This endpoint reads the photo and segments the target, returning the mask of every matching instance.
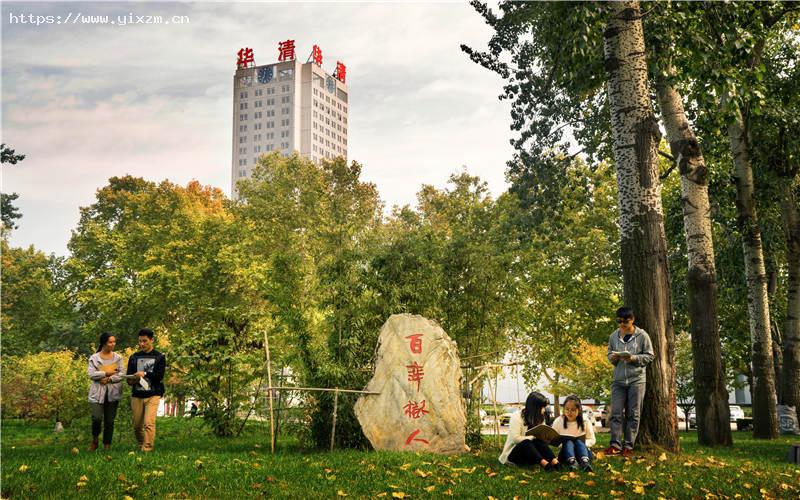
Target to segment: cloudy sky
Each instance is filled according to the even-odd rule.
[[[422,183],[444,187],[449,175],[464,168],[486,180],[495,195],[505,190],[505,161],[510,157],[508,104],[497,99],[503,81],[468,60],[458,47],[461,43],[484,48],[491,32],[467,3],[414,3],[2,3],[2,141],[28,156],[21,165],[2,169],[3,192],[18,192],[23,219],[11,238],[12,246],[32,245],[65,256],[67,240],[78,219],[78,208],[93,203],[95,192],[112,176],[129,174],[156,181],[167,178],[182,185],[193,179],[230,191],[232,123],[232,88],[236,51],[245,46],[254,48],[257,65],[276,61],[278,41],[296,39],[298,58],[304,60],[315,42],[323,48],[324,66],[332,74],[337,59],[346,63],[349,88],[349,157],[364,164],[363,178],[376,184],[386,205],[413,203]],[[185,16],[183,23],[120,25],[120,18],[138,20],[137,16]],[[65,22],[77,16],[110,16],[108,25]]]

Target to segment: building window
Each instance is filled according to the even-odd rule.
[[[275,110],[267,110],[266,112],[266,116],[268,117],[275,116]]]
[[[261,150],[262,146],[260,145],[256,145],[258,146],[254,146],[254,153],[258,153],[262,151]]]
[[[281,102],[284,104],[289,103],[291,99],[290,96],[284,96],[281,98]]]
[[[275,103],[275,99],[273,98],[268,98],[267,101],[267,105],[274,105]]]
[[[266,134],[267,139],[274,139],[274,132],[271,132]]]
[[[254,130],[261,130],[263,124],[261,123],[258,123],[254,124]]]
[[[240,159],[239,162],[239,166],[246,166],[247,162],[247,160],[245,159]]]
[[[248,97],[248,92],[246,91],[241,91],[240,94],[240,99],[244,99]]]
[[[246,132],[247,130],[247,126],[246,124],[244,125],[240,125],[239,128],[239,132]]]
[[[247,119],[247,115],[245,112],[244,114],[240,114],[240,121],[246,121]]]
[[[289,147],[289,143],[287,142],[282,142],[281,145],[281,149],[287,149]]]
[[[259,101],[255,101],[254,107],[256,108],[260,108],[263,107],[263,101],[261,100],[257,100]]]
[[[239,143],[242,144],[242,143],[246,143],[247,136],[241,136],[239,139]]]
[[[282,107],[282,114],[287,115],[289,114],[290,110],[288,107],[284,107],[283,109]]]
[[[294,70],[290,68],[290,69],[279,70],[279,80],[285,80],[292,79],[294,74]]]
[[[275,126],[275,122],[273,121],[269,121],[265,123],[267,123],[267,127],[268,129],[276,127]]]
[[[291,87],[290,85],[284,85],[281,87],[281,91],[284,93],[286,93],[290,91]]]
[[[281,126],[289,126],[290,122],[290,120],[288,119],[282,119],[281,122]]]
[[[272,144],[267,144],[265,148],[266,151],[272,151],[274,149],[274,145]]]
[[[256,89],[254,93],[255,96],[258,97],[263,95],[263,89]]]
[[[260,142],[262,139],[262,135],[260,134],[256,134],[258,135],[254,135],[254,142]]]
[[[240,105],[240,110],[248,109],[247,108],[248,102],[241,102]]]

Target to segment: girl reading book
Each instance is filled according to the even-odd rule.
[[[89,358],[88,367],[88,375],[92,382],[89,391],[88,400],[90,405],[92,418],[92,441],[87,451],[95,451],[98,446],[99,437],[102,427],[104,448],[109,449],[111,445],[116,414],[122,395],[121,381],[123,377],[122,357],[113,350],[116,342],[115,337],[109,333],[104,333],[100,335],[98,351]]]
[[[592,422],[584,421],[580,398],[575,395],[570,395],[565,398],[563,414],[553,422],[552,426],[561,436],[561,446],[558,458],[562,462],[567,464],[570,468],[575,470],[579,467],[586,472],[592,472],[590,447],[594,445],[596,441]]]
[[[510,419],[506,443],[498,461],[504,464],[509,463],[519,466],[530,466],[536,464],[549,471],[558,469],[559,464],[548,444],[540,439],[528,434],[528,431],[544,423],[544,412],[548,402],[547,398],[539,392],[532,392],[528,396],[523,410],[512,415]]]

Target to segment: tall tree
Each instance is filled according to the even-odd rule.
[[[647,385],[642,417],[641,442],[657,443],[671,450],[679,449],[677,423],[674,416],[675,400],[674,336],[662,206],[658,162],[658,148],[661,136],[650,99],[646,55],[639,2],[631,1],[610,3],[605,38],[605,63],[619,194],[621,246],[621,258],[624,281],[625,302],[633,308],[641,326],[649,333],[653,344],[655,358],[647,368]]]
[[[12,230],[17,228],[15,221],[23,216],[18,209],[13,203],[20,196],[16,193],[7,194],[5,193],[0,193],[0,212],[2,219],[2,227],[7,230]],[[15,165],[26,158],[24,154],[16,154],[15,150],[3,143],[0,147],[0,165]]]
[[[684,111],[683,99],[663,73],[657,80],[657,96],[671,150],[679,169],[682,199],[685,236],[689,267],[687,275],[688,306],[691,322],[694,377],[693,384],[679,383],[677,389],[692,387],[695,398],[699,444],[731,446],[732,438],[729,423],[728,395],[721,354],[721,348],[717,310],[717,286],[708,185],[709,172],[698,141]]]

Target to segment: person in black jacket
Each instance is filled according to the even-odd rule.
[[[138,333],[138,343],[140,351],[130,356],[127,367],[127,374],[135,376],[128,379],[128,384],[132,386],[131,404],[133,416],[133,423],[136,439],[142,451],[147,452],[152,451],[154,445],[156,430],[156,416],[160,400],[164,393],[163,377],[165,373],[166,363],[165,356],[154,349],[154,332],[149,329],[141,329]]]

